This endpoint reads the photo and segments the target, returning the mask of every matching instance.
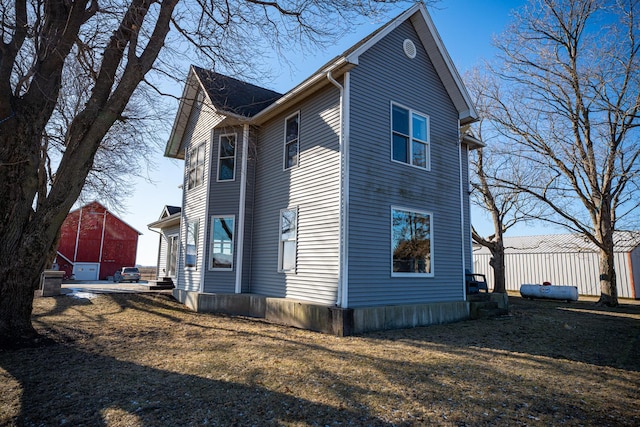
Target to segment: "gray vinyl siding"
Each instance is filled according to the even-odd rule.
[[[180,251],[178,260],[177,275],[178,288],[193,291],[199,291],[203,272],[208,268],[206,264],[205,243],[207,239],[207,223],[206,214],[207,192],[209,181],[209,174],[211,158],[211,131],[222,118],[201,102],[197,102],[194,106],[185,131],[182,149],[186,150],[183,189],[183,204],[180,234]],[[205,143],[205,160],[203,182],[200,186],[190,189],[188,187],[189,151],[201,143]],[[185,268],[186,244],[186,232],[188,224],[196,219],[199,224],[198,231],[197,266],[193,268]]]
[[[359,64],[351,73],[350,115],[351,119],[349,170],[350,187],[349,191],[348,306],[353,307],[458,300],[464,299],[462,251],[458,125],[458,114],[410,23],[406,21],[360,57]],[[432,262],[434,277],[391,277],[391,206],[430,212],[433,216],[433,247]],[[431,171],[391,161],[390,102],[395,102],[430,117],[430,139]],[[416,59],[408,59],[401,50],[405,38],[413,40],[418,50]]]
[[[242,153],[242,138],[243,132],[242,127],[223,127],[214,129],[212,135],[212,162],[209,170],[210,190],[208,215],[206,219],[205,250],[204,268],[205,272],[204,293],[235,293],[235,280],[237,236],[238,228],[239,201],[241,177]],[[218,270],[211,270],[209,264],[211,235],[213,224],[211,220],[213,216],[234,216],[233,267],[232,271]],[[219,140],[221,135],[229,134],[235,134],[236,140],[235,179],[227,181],[218,181]]]
[[[292,298],[334,305],[337,293],[339,242],[339,202],[340,158],[338,133],[339,127],[339,91],[334,87],[328,87],[263,126],[258,144],[255,183],[251,285],[251,292],[263,295]],[[286,208],[298,208],[297,249],[297,272],[278,273],[279,220],[280,210]],[[285,171],[283,167],[284,135],[284,118],[300,110],[300,153],[298,166]]]

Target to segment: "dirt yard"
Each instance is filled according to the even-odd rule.
[[[0,426],[260,426],[271,425],[296,426],[397,426],[430,425],[459,426],[636,426],[640,425],[640,304],[624,304],[614,310],[595,307],[592,302],[567,303],[510,298],[512,316],[498,320],[481,320],[340,338],[247,319],[192,313],[165,295],[108,294],[87,298],[63,296],[35,300],[34,322],[38,330],[54,342],[44,347],[0,352]]]

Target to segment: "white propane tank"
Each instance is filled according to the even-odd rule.
[[[520,291],[522,297],[529,298],[536,298],[551,299],[573,301],[578,301],[578,291],[576,286],[556,285],[523,284],[521,284]]]

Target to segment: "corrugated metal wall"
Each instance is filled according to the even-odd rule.
[[[566,285],[577,286],[579,294],[600,296],[599,274],[599,261],[597,253],[568,253],[546,253],[506,254],[505,258],[506,274],[506,290],[519,291],[521,284],[541,284],[546,281],[559,285]],[[614,263],[617,275],[618,296],[624,298],[634,298],[638,297],[633,288],[632,270],[629,254],[625,253],[616,253]],[[493,289],[493,269],[489,266],[490,254],[474,254],[474,272],[486,275],[489,287]]]

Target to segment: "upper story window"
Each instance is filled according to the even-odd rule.
[[[392,207],[392,276],[414,275],[433,276],[433,254],[432,217],[430,213]]]
[[[219,149],[218,172],[218,181],[226,181],[235,179],[236,142],[236,134],[228,134],[226,135],[221,135],[219,139]]]
[[[300,113],[298,112],[286,118],[285,123],[284,160],[284,170],[288,169],[298,165],[299,159],[299,131]]]
[[[205,163],[205,144],[203,143],[198,146],[192,149],[189,153],[189,157],[188,184],[188,189],[194,188],[202,184],[203,182]]]
[[[400,106],[396,104],[392,104],[392,112],[391,116],[392,124],[392,160],[405,163],[421,168],[429,170],[430,166],[429,117],[418,113],[412,110]]]

